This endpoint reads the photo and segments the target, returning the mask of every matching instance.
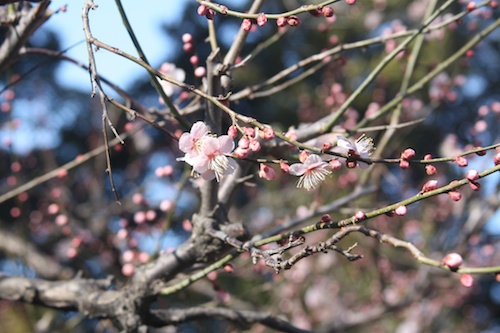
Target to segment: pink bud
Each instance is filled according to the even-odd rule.
[[[346,4],[350,5],[354,5],[356,1],[357,0],[345,0]]]
[[[366,214],[362,211],[357,211],[354,216],[356,220],[361,221],[359,220],[364,220],[366,218]]]
[[[329,161],[329,163],[330,167],[334,170],[340,169],[342,165],[340,161],[335,159],[333,159]]]
[[[238,142],[238,147],[244,149],[248,149],[250,144],[250,140],[247,136],[243,136]]]
[[[402,206],[398,206],[395,210],[395,214],[399,216],[402,216],[406,215],[407,211],[407,207],[403,205]]]
[[[248,148],[237,147],[233,152],[236,157],[237,158],[242,159],[246,158],[249,154],[250,152]]]
[[[196,77],[201,78],[205,76],[206,75],[206,71],[205,67],[201,66],[197,67],[194,71],[194,74]]]
[[[459,156],[455,158],[455,161],[458,166],[463,167],[467,166],[468,164],[468,162],[466,158],[462,156]]]
[[[280,164],[280,168],[283,172],[288,174],[289,173],[289,169],[290,167],[287,163],[281,162]]]
[[[254,136],[255,138],[255,129],[251,127],[244,127],[244,131],[246,135],[253,138]]]
[[[332,220],[331,216],[329,215],[331,214],[324,214],[321,218],[321,222],[324,223],[330,223]]]
[[[427,154],[424,156],[424,160],[431,160],[432,159],[432,155],[431,154]]]
[[[474,181],[470,181],[469,183],[470,187],[473,191],[479,191],[481,187],[482,186],[478,183]]]
[[[223,267],[224,271],[227,273],[232,273],[234,272],[234,268],[232,264],[230,263],[226,264]]]
[[[238,135],[238,131],[236,127],[237,126],[231,125],[233,126],[230,126],[227,133],[229,137],[232,137],[230,138],[235,139]]]
[[[429,181],[425,183],[422,189],[422,192],[426,192],[434,190],[437,188],[438,182],[437,180],[429,180]]]
[[[262,13],[258,15],[257,20],[257,24],[260,26],[264,26],[267,22],[268,20],[265,14],[263,13]]]
[[[460,278],[460,281],[463,286],[468,288],[473,286],[474,281],[473,277],[469,274],[462,274]]]
[[[145,222],[146,222],[146,213],[142,211],[139,211],[135,213],[133,218],[134,220],[137,224],[141,224]]]
[[[199,61],[199,60],[198,56],[194,55],[192,56],[191,56],[189,60],[190,62],[193,66],[197,66]]]
[[[249,19],[245,19],[242,21],[242,25],[241,25],[243,30],[246,31],[250,31],[252,27],[252,21]]]
[[[206,13],[205,16],[207,19],[212,20],[215,16],[215,11],[213,9],[209,8],[208,8]]]
[[[402,154],[401,153],[401,158],[407,160],[412,159],[415,155],[415,151],[411,148],[407,148],[409,149],[404,150]]]
[[[494,157],[494,163],[495,165],[499,165],[500,163],[500,153],[497,153]]]
[[[301,21],[299,17],[295,15],[292,15],[287,18],[288,19],[287,22],[289,26],[299,26],[301,23]]]
[[[427,164],[425,168],[427,176],[428,175],[434,175],[438,172],[437,171],[436,167],[430,164]]]
[[[261,164],[260,167],[259,174],[258,172],[259,177],[268,180],[273,180],[277,177],[276,176],[274,169],[264,164]]]
[[[278,27],[283,27],[287,25],[287,23],[288,19],[285,17],[279,17],[276,22]]]
[[[192,43],[187,43],[183,44],[183,50],[187,53],[193,53],[194,51],[194,44]]]
[[[469,170],[468,170],[466,174],[466,178],[470,181],[474,181],[478,179],[479,179],[479,174],[477,170],[473,169]]]
[[[475,153],[479,156],[484,156],[486,154],[486,150],[480,150]],[[480,149],[483,147],[476,147],[473,149]]]
[[[322,146],[322,150],[325,151],[326,151],[330,150],[333,146],[333,144],[331,142],[327,141],[328,142],[324,142]]]
[[[474,1],[470,1],[467,5],[466,7],[467,11],[471,11],[475,9],[476,7],[476,3]]]
[[[197,11],[198,15],[203,16],[205,16],[207,13],[208,8],[204,5],[200,5],[197,9]]]
[[[457,253],[449,253],[443,258],[442,263],[443,265],[447,266],[451,269],[449,270],[455,271],[462,265],[463,261],[463,260],[462,256]]]
[[[321,11],[322,11],[322,14],[326,17],[332,17],[334,15],[334,11],[332,7],[326,6],[327,7],[323,7]]]
[[[310,153],[307,151],[304,150],[300,152],[299,157],[299,161],[302,163],[304,163],[306,159],[310,156]]]
[[[401,159],[399,164],[400,168],[401,168],[405,170],[409,168],[410,164],[407,160],[403,159]]]
[[[453,201],[459,201],[461,198],[462,197],[460,192],[456,191],[449,191],[448,194]]]
[[[135,267],[134,265],[130,263],[127,263],[122,266],[122,270],[121,270],[123,275],[129,277],[133,275],[135,271]]]
[[[255,139],[253,139],[250,141],[249,148],[252,152],[257,152],[261,149],[261,145],[259,141]]]
[[[193,42],[193,36],[191,34],[187,33],[186,33],[182,35],[182,42],[185,43],[189,43]]]
[[[270,127],[265,127],[263,131],[263,132],[262,136],[264,140],[273,140],[275,138],[275,134],[274,130]]]

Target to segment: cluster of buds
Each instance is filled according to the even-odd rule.
[[[403,169],[408,169],[409,167],[409,160],[413,158],[415,156],[415,152],[412,148],[408,148],[401,153],[399,166]]]

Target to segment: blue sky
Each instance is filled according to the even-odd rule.
[[[160,31],[161,23],[166,22],[175,22],[176,18],[181,16],[176,14],[189,0],[166,1],[152,0],[141,2],[134,0],[121,0],[131,23],[145,53],[152,65],[158,66],[161,61],[169,57],[169,39]],[[93,35],[100,40],[131,54],[136,55],[135,49],[123,25],[114,0],[93,0],[99,7],[95,10],[90,12],[90,22]],[[84,40],[81,15],[84,1],[52,0],[51,9],[55,10],[67,4],[67,12],[54,15],[46,24],[46,27],[56,31],[61,37],[63,49]],[[96,53],[97,66],[100,74],[125,88],[137,75],[145,73],[144,69],[114,54],[102,50]],[[69,63],[63,63],[59,68],[58,73],[62,84],[84,90],[90,90],[90,82],[87,72]],[[69,51],[68,55],[86,64],[89,63],[85,44],[81,43]]]

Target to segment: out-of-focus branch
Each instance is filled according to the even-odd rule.
[[[250,324],[259,323],[273,329],[281,332],[298,333],[306,333],[311,331],[301,329],[293,325],[282,319],[265,312],[247,311],[222,308],[189,307],[191,308],[185,309],[153,310],[152,313],[155,317],[153,322],[150,324],[156,324],[156,326],[163,326],[171,324],[177,325],[181,323],[205,318],[218,317],[231,321],[237,324]]]
[[[13,233],[3,229],[0,229],[0,250],[11,256],[24,260],[25,263],[36,271],[37,275],[43,278],[52,280],[55,279],[67,279],[74,275],[74,273],[71,268],[65,267],[62,266],[51,257],[40,252],[35,246]]]
[[[50,18],[53,12],[47,8],[51,2],[50,0],[43,0],[42,2],[34,7],[30,6],[24,6],[18,23],[14,25],[10,26],[9,30],[6,34],[5,39],[0,47],[0,73],[3,72],[13,64],[17,59],[19,50],[26,44],[29,37],[45,22]],[[11,0],[7,0],[7,3],[12,2]]]

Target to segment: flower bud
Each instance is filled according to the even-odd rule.
[[[230,126],[227,133],[229,137],[232,137],[230,138],[235,139],[238,135],[238,131],[236,127],[237,126],[231,125],[233,126]]]
[[[444,265],[450,268],[450,270],[455,271],[462,265],[463,261],[463,260],[462,256],[457,253],[449,253],[443,258],[442,263]]]
[[[449,191],[448,194],[453,201],[459,201],[461,198],[462,197],[460,192],[456,191]]]
[[[462,274],[460,278],[460,281],[463,286],[468,288],[473,286],[474,281],[473,277],[469,274]]]
[[[468,162],[466,158],[462,156],[459,156],[455,158],[455,161],[458,166],[463,167],[467,166],[468,164]]]
[[[399,216],[402,216],[406,215],[407,211],[407,207],[403,205],[402,206],[398,206],[395,210],[395,214]]]
[[[437,188],[438,182],[437,180],[429,180],[429,181],[425,183],[422,189],[422,192],[426,192],[434,190]]]
[[[401,154],[401,158],[407,160],[412,159],[415,155],[415,150],[411,149],[413,148],[408,148]]]
[[[472,169],[467,171],[466,178],[470,181],[474,181],[478,179],[479,179],[479,174],[477,170]]]
[[[268,20],[265,14],[263,13],[261,13],[257,18],[257,25],[262,26],[264,26],[267,22]]]
[[[357,221],[363,220],[366,218],[366,214],[363,211],[359,210],[361,211],[357,211],[354,216]]]
[[[435,175],[437,172],[437,170],[435,166],[430,164],[427,164],[425,168],[427,176],[428,175]]]

